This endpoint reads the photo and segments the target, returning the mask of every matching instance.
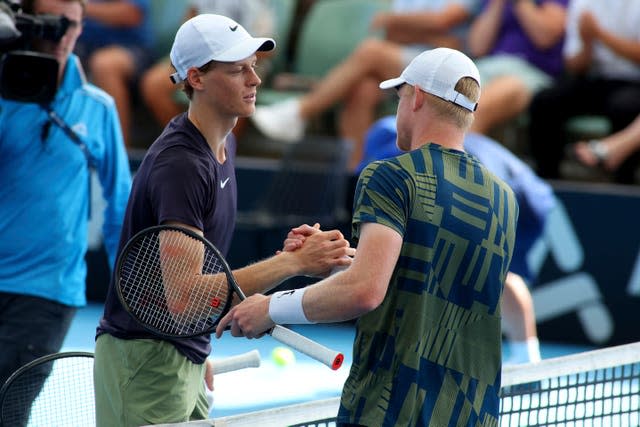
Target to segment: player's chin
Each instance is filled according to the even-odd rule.
[[[256,108],[255,106],[255,102],[251,103],[246,103],[240,110],[238,116],[241,117],[248,117],[252,116],[255,112]]]

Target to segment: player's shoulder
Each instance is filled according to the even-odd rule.
[[[153,143],[146,152],[148,156],[154,158],[154,162],[159,162],[164,165],[174,168],[180,168],[186,172],[190,171],[195,172],[204,168],[208,170],[212,169],[214,166],[213,156],[206,152],[206,149],[202,147],[202,143],[190,130],[188,126],[183,126],[174,119]]]
[[[207,151],[208,146],[202,135],[188,119],[186,113],[182,113],[171,120],[165,127],[154,143],[153,146],[162,151],[177,151],[192,152],[200,154]]]
[[[506,191],[509,193],[514,193],[511,185],[481,162],[477,159],[477,164],[479,168],[483,171],[483,175],[485,176],[485,180],[487,180],[489,184],[497,186],[502,190]]]
[[[409,174],[406,169],[402,166],[402,162],[399,161],[399,157],[406,156],[406,153],[394,157],[370,162],[368,165],[364,167],[359,176],[360,180],[394,180],[407,178]]]

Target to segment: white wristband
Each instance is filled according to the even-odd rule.
[[[302,301],[306,288],[300,288],[300,289],[276,292],[271,296],[269,306],[269,315],[275,324],[309,324],[314,323],[307,318],[304,313]]]

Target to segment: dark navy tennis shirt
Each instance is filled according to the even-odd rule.
[[[233,136],[228,137],[226,146],[227,158],[223,164],[218,162],[202,134],[188,119],[186,113],[175,117],[148,150],[135,176],[121,234],[119,252],[128,240],[143,229],[175,220],[204,230],[204,236],[226,256],[230,246],[235,223],[237,200],[237,187],[234,167],[236,146]],[[107,295],[104,314],[97,329],[97,336],[108,333],[120,339],[158,338],[144,329],[127,313],[118,300],[112,278]],[[182,354],[195,363],[203,363],[210,352],[210,335],[186,339],[170,340]]]

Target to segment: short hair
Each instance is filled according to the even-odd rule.
[[[23,12],[29,14],[34,14],[35,12],[35,5],[37,1],[43,1],[41,0],[21,0],[20,5],[22,9]],[[81,4],[83,12],[83,15],[86,7],[87,0],[63,0],[61,1],[72,2],[77,2]]]
[[[189,100],[191,100],[193,96],[194,89],[193,88],[188,81],[188,78],[181,83],[182,85],[182,90],[185,94]],[[209,71],[213,68],[214,68],[216,61],[211,61],[198,68],[199,72],[205,73]]]
[[[453,123],[461,129],[467,131],[472,125],[474,118],[473,112],[463,107],[430,94],[428,94],[432,105],[435,111],[438,116]],[[474,79],[470,77],[463,77],[458,82],[454,89],[474,102],[478,102],[480,95],[480,87],[478,82]]]

